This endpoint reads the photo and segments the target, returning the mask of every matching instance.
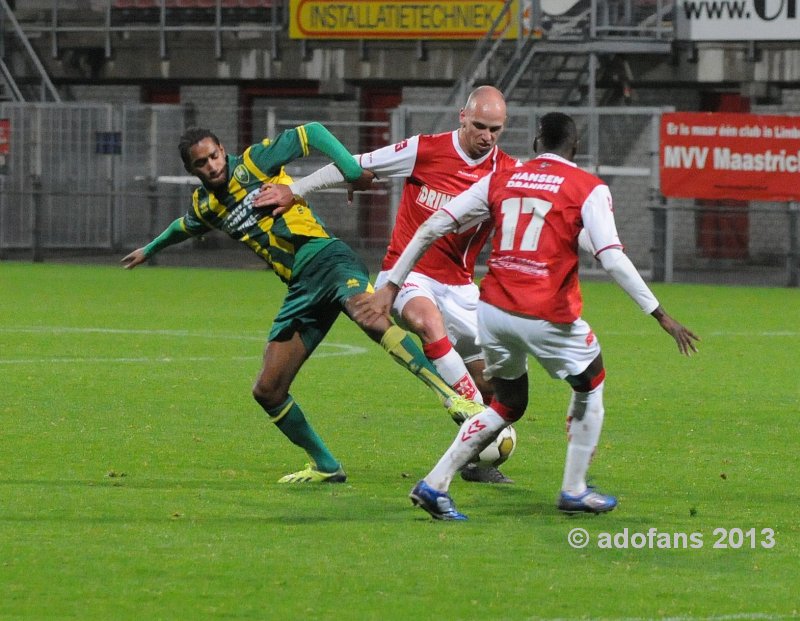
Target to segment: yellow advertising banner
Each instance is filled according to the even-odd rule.
[[[350,0],[342,3],[329,0],[290,0],[290,37],[296,39],[479,39],[491,30],[493,24],[503,10],[505,0],[441,0],[437,2],[426,2],[411,0]],[[518,0],[515,0],[498,24],[497,31],[502,32],[504,38],[516,38],[518,30]]]

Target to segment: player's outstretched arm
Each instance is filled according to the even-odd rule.
[[[328,156],[333,162],[348,182],[357,182],[362,175],[363,171],[357,160],[325,126],[317,122],[311,122],[303,126],[308,140],[308,144]]]
[[[680,353],[689,356],[693,353],[698,351],[694,342],[701,340],[698,336],[673,318],[659,305],[651,314],[659,323],[663,329],[673,337],[677,344]]]
[[[354,193],[356,191],[365,191],[370,190],[373,182],[376,176],[372,171],[364,169],[360,178],[348,185],[347,195],[348,201],[348,205],[352,204]]]
[[[662,328],[674,338],[681,353],[688,356],[693,352],[697,352],[695,341],[699,341],[699,337],[667,314],[629,259],[620,248],[609,248],[600,253],[598,257],[604,269],[616,282],[644,311],[649,313],[658,321]]]
[[[157,237],[143,248],[140,248],[125,256],[121,261],[124,265],[126,269],[132,269],[144,262],[151,256],[165,247],[179,243],[193,236],[193,235],[186,230],[183,223],[183,218],[179,218],[174,221]]]
[[[145,262],[147,259],[144,248],[138,248],[132,252],[121,259],[121,263],[123,263],[125,269],[132,269],[141,264]]]
[[[308,145],[320,151],[329,157],[334,163],[310,174],[305,186],[295,187],[295,183],[288,186],[269,183],[262,185],[252,204],[256,208],[270,208],[273,215],[279,215],[287,211],[296,201],[295,195],[301,196],[313,189],[332,186],[345,181],[353,184],[359,189],[364,186],[367,176],[356,159],[328,129],[318,122],[311,122],[297,128],[298,133],[305,136]]]
[[[330,187],[347,185],[348,203],[352,203],[354,191],[364,191],[369,189],[375,176],[371,171],[363,170],[361,176],[350,184],[346,183],[344,177],[335,165],[330,164],[307,176],[288,185],[268,183],[263,184],[253,201],[253,206],[257,208],[273,208],[273,215],[280,215],[289,209],[295,201],[297,196],[303,196],[318,189]]]

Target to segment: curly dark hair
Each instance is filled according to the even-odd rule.
[[[208,129],[197,127],[190,127],[185,130],[180,139],[178,146],[180,156],[187,171],[191,171],[191,160],[190,151],[191,147],[206,138],[211,138],[218,146],[222,145],[219,139],[213,132]]]

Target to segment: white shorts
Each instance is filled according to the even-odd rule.
[[[516,379],[527,372],[527,357],[530,353],[553,378],[561,379],[581,374],[601,352],[599,343],[588,323],[580,318],[571,324],[555,324],[544,320],[511,314],[484,302],[479,302],[477,312],[479,327],[478,342],[483,350],[486,363],[485,376],[509,380]]]
[[[483,358],[481,350],[476,341],[478,329],[476,312],[479,295],[478,286],[474,284],[464,285],[446,285],[422,274],[412,271],[400,289],[392,309],[395,320],[403,329],[408,329],[401,317],[403,309],[410,300],[416,297],[426,297],[440,310],[448,337],[456,351],[466,363]],[[375,284],[375,288],[382,286],[387,281],[387,272],[379,272]]]

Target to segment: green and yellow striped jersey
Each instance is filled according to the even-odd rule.
[[[272,142],[268,139],[248,147],[241,156],[227,155],[229,181],[226,189],[210,191],[202,185],[193,193],[191,209],[181,218],[181,227],[192,235],[198,235],[216,228],[248,246],[259,256],[270,264],[276,274],[285,282],[289,282],[318,251],[333,239],[322,221],[303,200],[299,199],[283,214],[273,218],[269,209],[257,209],[252,206],[253,199],[262,184],[267,182],[289,184],[292,180],[282,167],[297,158],[307,156],[309,152],[308,139],[304,125],[283,132]]]

